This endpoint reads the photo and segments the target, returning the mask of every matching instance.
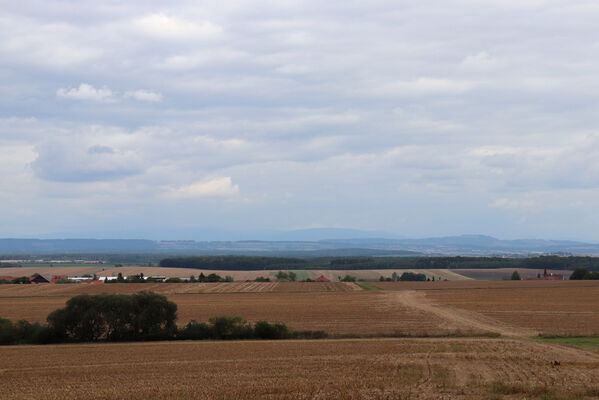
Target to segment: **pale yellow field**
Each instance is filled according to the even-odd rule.
[[[12,319],[44,320],[47,313],[61,306],[73,295],[84,293],[132,293],[141,289],[156,290],[178,304],[180,325],[191,319],[203,321],[215,315],[242,315],[252,322],[261,319],[285,322],[295,330],[323,330],[335,337],[363,337],[354,339],[329,339],[312,341],[174,342],[29,346],[0,346],[1,399],[328,399],[590,399],[599,397],[599,352],[561,345],[535,342],[529,339],[541,332],[562,332],[572,334],[599,333],[599,282],[485,282],[465,281],[459,282],[377,283],[382,290],[364,290],[355,284],[275,283],[53,285],[0,285],[0,315]],[[391,335],[478,335],[486,332],[498,332],[504,338],[424,338],[402,339],[380,338]]]
[[[117,276],[119,272],[126,276],[142,273],[146,276],[189,277],[193,275],[197,277],[202,273],[206,275],[215,273],[223,277],[228,275],[233,277],[236,281],[254,280],[258,277],[269,277],[274,281],[274,275],[280,270],[239,271],[209,270],[186,268],[168,268],[141,266],[133,266],[115,267],[103,265],[93,266],[63,267],[59,266],[45,267],[0,268],[0,276],[29,276],[35,273],[55,275],[71,275],[96,274],[100,276]],[[299,280],[309,278],[314,280],[322,275],[332,281],[337,281],[346,275],[350,275],[360,279],[374,281],[378,280],[381,276],[391,277],[394,271],[400,275],[404,272],[416,272],[423,273],[430,277],[436,277],[453,281],[468,280],[472,279],[451,270],[441,269],[415,270],[403,270],[399,269],[391,270],[386,269],[362,270],[337,270],[315,269],[313,270],[294,270],[298,275]]]
[[[476,399],[507,398],[580,399],[599,395],[599,354],[559,346],[523,341],[499,339],[354,339],[354,340],[210,342],[173,342],[0,347],[0,376],[3,399],[84,399],[170,400],[181,399]],[[553,360],[559,360],[561,365],[556,368],[552,367]]]
[[[263,319],[286,322],[295,330],[323,330],[333,334],[373,335],[377,334],[436,335],[458,332],[464,333],[497,332],[513,336],[532,336],[542,333],[578,334],[582,335],[599,334],[599,309],[596,305],[599,294],[599,281],[464,281],[460,282],[384,282],[373,284],[383,290],[366,291],[354,283],[258,283],[254,282],[173,284],[146,284],[0,285],[0,317],[16,320],[44,321],[50,312],[63,306],[70,297],[84,293],[130,293],[146,290],[164,294],[178,305],[179,325],[194,319],[202,322],[215,315],[240,315],[251,321]]]

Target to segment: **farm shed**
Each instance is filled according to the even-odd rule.
[[[30,282],[33,283],[50,283],[50,280],[45,277],[41,275],[35,275],[30,278]]]
[[[330,282],[330,280],[325,277],[323,276],[325,275],[323,275],[319,276],[319,277],[315,279],[315,282]]]

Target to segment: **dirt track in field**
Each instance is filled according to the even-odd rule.
[[[484,316],[475,312],[462,309],[458,309],[446,306],[433,305],[426,296],[426,293],[421,291],[406,290],[389,294],[391,300],[406,307],[421,311],[427,314],[431,314],[445,321],[449,328],[467,330],[489,332],[495,332],[504,336],[519,337],[529,337],[538,334],[534,330],[508,325],[499,321]]]

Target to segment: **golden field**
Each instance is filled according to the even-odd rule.
[[[368,291],[353,283],[306,283],[302,282],[272,283],[240,282],[226,283],[138,284],[78,284],[0,285],[0,317],[16,320],[43,321],[50,312],[63,306],[70,297],[84,293],[130,293],[146,290],[164,294],[178,305],[179,324],[183,324],[193,319],[203,321],[215,315],[240,315],[251,321],[262,319],[285,322],[295,330],[321,330],[340,335],[388,335],[400,333],[407,335],[440,335],[458,331],[465,333],[493,331],[510,335],[533,336],[542,333],[556,333],[574,335],[599,334],[599,281],[462,281],[458,282],[378,282],[370,284],[375,290]]]
[[[10,346],[0,348],[0,376],[3,399],[173,399],[479,399],[506,398],[581,399],[599,395],[599,354],[553,345],[525,341],[497,339],[353,339],[347,340],[287,341],[173,342],[30,346]],[[560,367],[551,367],[554,360],[560,360]]]
[[[203,321],[215,315],[241,315],[251,321],[262,319],[285,322],[295,330],[324,330],[336,338],[320,340],[122,343],[78,344],[0,347],[0,377],[3,399],[366,399],[599,399],[599,351],[560,344],[539,342],[529,339],[541,333],[585,335],[599,334],[599,281],[529,281],[507,282],[464,281],[460,282],[374,283],[364,287],[350,283],[232,283],[53,285],[0,285],[0,316],[16,320],[43,321],[49,312],[64,305],[71,296],[83,293],[133,293],[143,289],[162,293],[178,304],[180,325],[192,319]],[[486,332],[500,333],[500,338],[469,337]],[[394,335],[421,336],[412,338],[382,337]],[[453,339],[442,335],[458,335]]]

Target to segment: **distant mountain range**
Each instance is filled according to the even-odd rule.
[[[482,235],[467,235],[446,237],[415,239],[375,237],[364,237],[352,238],[351,235],[358,235],[364,231],[329,229],[319,229],[290,232],[277,240],[200,241],[188,240],[100,239],[0,239],[0,254],[26,254],[91,253],[150,253],[181,254],[263,254],[276,253],[297,256],[337,256],[416,255],[520,255],[543,254],[599,255],[599,244],[572,241],[528,239],[510,240],[502,240]],[[316,240],[306,240],[302,238],[316,236],[324,237]],[[329,234],[334,238],[325,238]]]

